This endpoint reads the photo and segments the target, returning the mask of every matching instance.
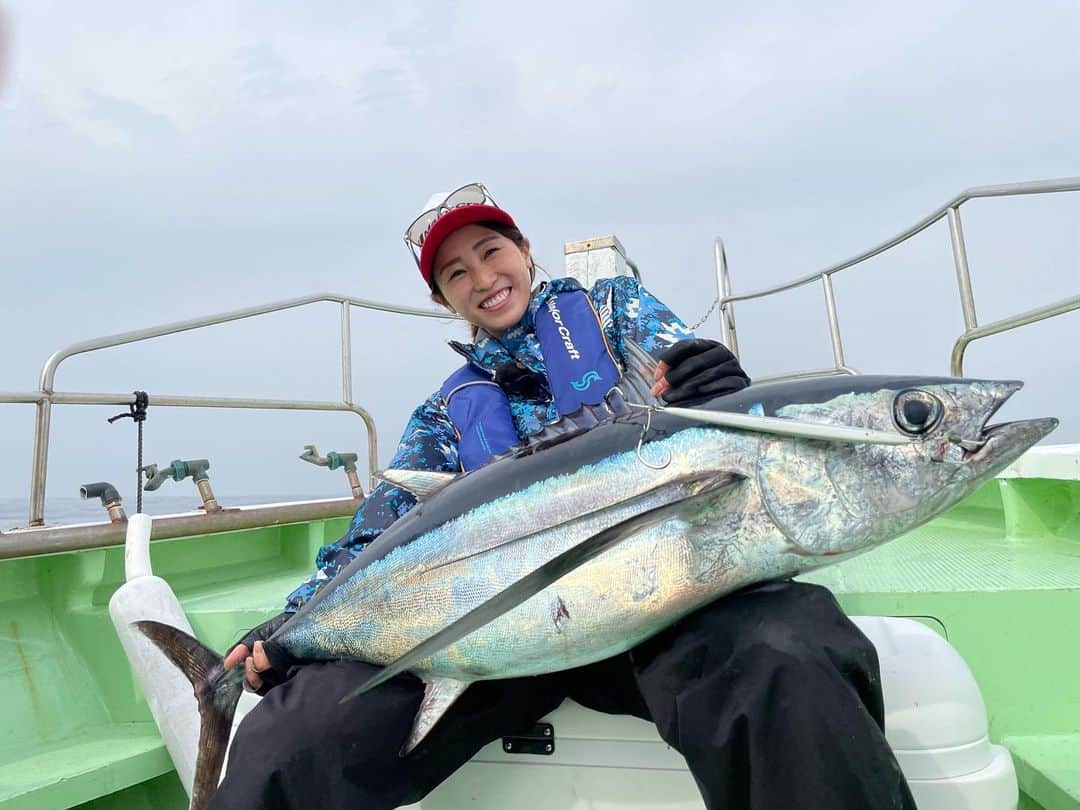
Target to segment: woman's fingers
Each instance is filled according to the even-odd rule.
[[[659,361],[654,371],[654,379],[656,382],[650,390],[653,396],[659,397],[670,388],[670,384],[666,378],[666,374],[671,368],[667,362],[663,361]]]
[[[226,656],[223,664],[226,669],[230,669],[244,661],[251,655],[251,650],[244,644],[236,644],[233,648]]]
[[[268,657],[266,656],[262,641],[256,641],[251,655],[247,656],[245,660],[246,680],[251,689],[258,690],[262,687],[263,683],[262,673],[270,669],[270,663]]]
[[[249,686],[254,690],[258,690],[262,685],[262,679],[257,670],[255,662],[253,657],[248,656],[245,663],[246,673],[246,680]]]
[[[271,665],[267,656],[265,653],[264,646],[262,641],[256,641],[252,655],[254,660],[256,671],[263,672],[271,668]]]

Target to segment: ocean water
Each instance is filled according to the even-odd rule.
[[[107,513],[98,499],[86,500],[74,497],[48,497],[46,501],[45,518],[47,525],[58,525],[108,521]],[[143,511],[151,515],[161,515],[195,510],[202,504],[196,493],[189,495],[157,495],[149,493],[144,495]],[[339,496],[324,494],[286,494],[282,495],[253,495],[229,496],[217,495],[219,503],[225,507],[321,499]],[[28,498],[0,498],[0,531],[26,526],[28,514]],[[124,507],[128,514],[134,513],[136,505],[134,499],[125,499]]]

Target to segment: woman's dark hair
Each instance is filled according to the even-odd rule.
[[[482,221],[473,224],[489,229],[510,240],[519,248],[524,247],[526,240],[523,234],[518,228],[498,222]],[[431,292],[432,301],[440,305],[445,306],[444,302],[439,299],[443,297],[439,289],[434,273],[432,273]],[[474,325],[470,323],[470,333],[471,339],[475,340],[479,329]],[[535,265],[530,270],[530,277],[535,276]]]

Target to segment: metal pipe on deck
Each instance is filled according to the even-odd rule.
[[[36,403],[37,407],[28,527],[43,526],[46,474],[52,404],[130,405],[135,401],[132,393],[64,392],[49,393],[0,393],[0,402]],[[351,412],[361,417],[368,432],[368,455],[369,489],[376,485],[376,478],[371,473],[378,468],[378,441],[373,417],[367,410],[350,402],[286,400],[255,398],[201,397],[181,395],[155,394],[153,400],[155,406],[176,407]]]
[[[151,540],[162,540],[301,523],[317,520],[352,516],[358,505],[353,498],[326,500],[224,509],[213,513],[195,513],[154,518]],[[98,523],[83,525],[18,529],[0,534],[0,559],[11,559],[119,546],[124,544],[126,523]]]

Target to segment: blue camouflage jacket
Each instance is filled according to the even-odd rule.
[[[623,340],[631,339],[655,356],[678,341],[694,337],[692,333],[670,310],[630,276],[599,280],[587,294],[606,325],[606,336],[617,361],[624,365]],[[383,482],[372,491],[356,513],[346,534],[334,543],[323,546],[316,558],[317,571],[288,597],[286,611],[295,611],[343,568],[369,543],[415,506],[416,500],[408,491]],[[436,392],[413,411],[389,468],[460,471],[456,432],[447,412],[445,401]],[[534,314],[549,296],[580,286],[571,279],[557,279],[537,290],[520,322],[497,339],[481,331],[474,345],[452,342],[453,347],[478,368],[490,372],[505,364],[516,362],[542,379],[545,365],[533,327]],[[515,428],[522,439],[542,430],[543,426],[559,419],[556,407],[544,384],[527,393],[507,392]]]

